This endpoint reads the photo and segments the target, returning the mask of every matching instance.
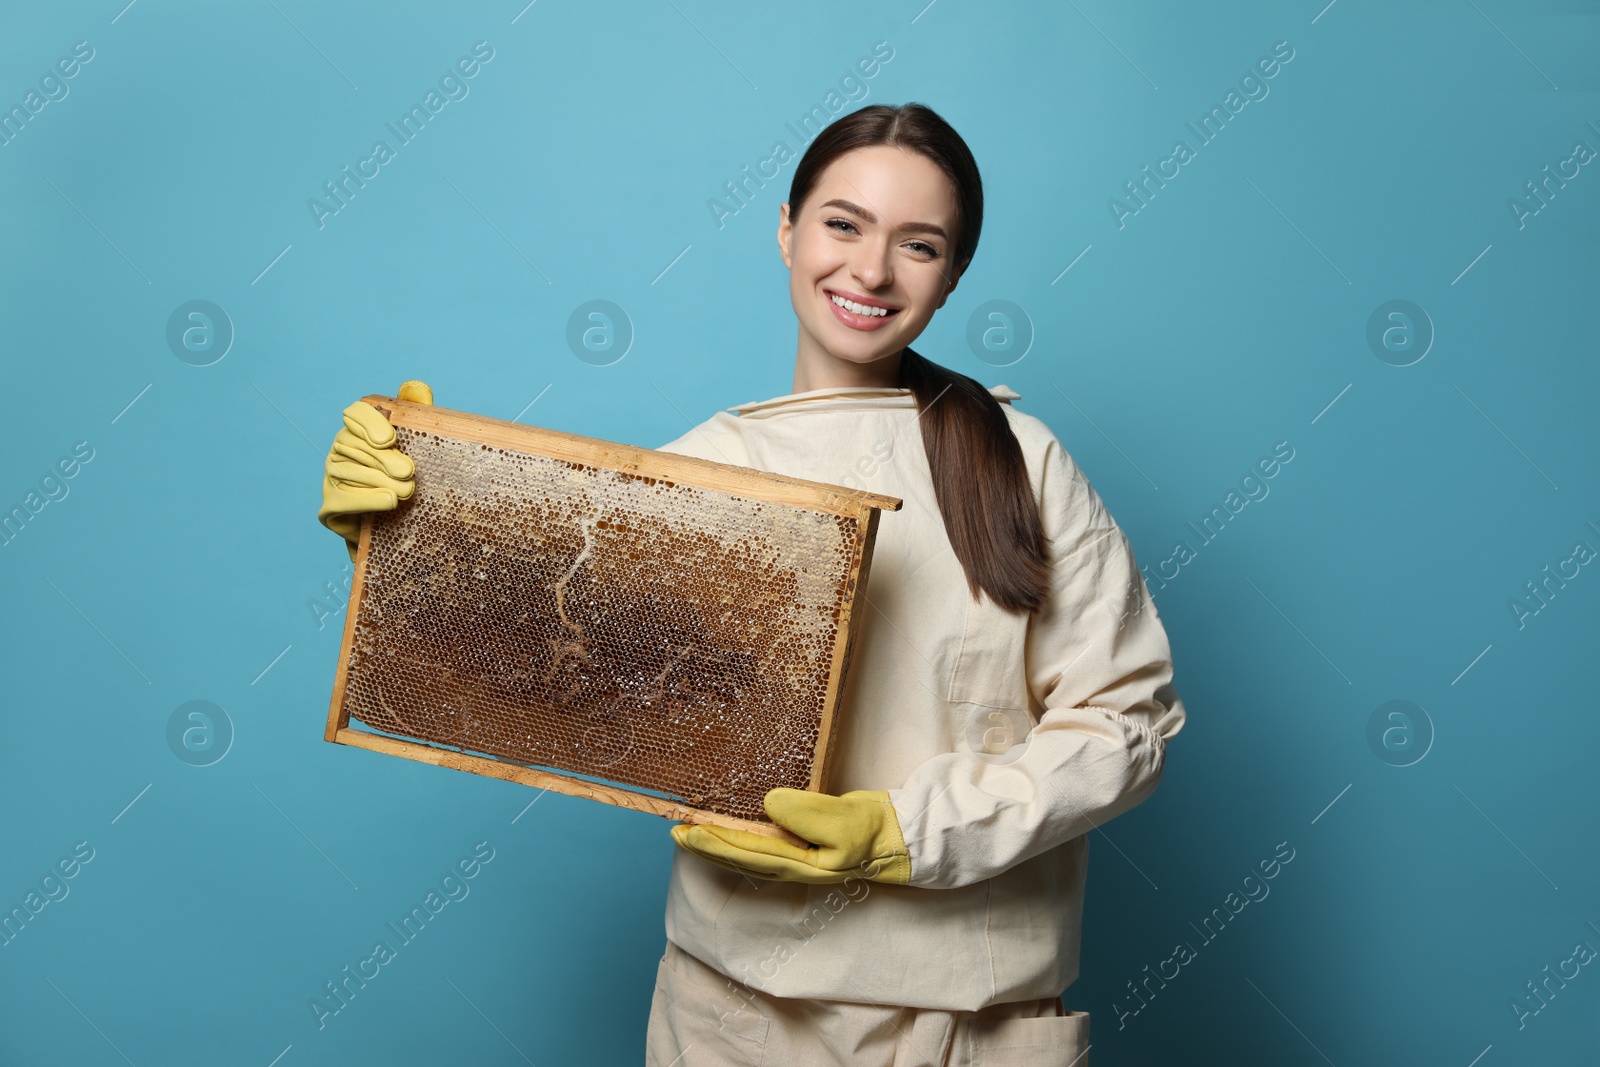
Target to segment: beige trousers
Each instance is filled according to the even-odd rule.
[[[1066,1012],[1059,998],[999,1004],[972,1013],[837,1001],[778,998],[753,989],[726,976],[669,941],[658,969],[647,1034],[646,1067],[975,1067],[1087,1067],[1089,1013]]]

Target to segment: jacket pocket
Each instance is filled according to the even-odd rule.
[[[1089,1031],[1089,1012],[1075,1011],[1061,1016],[1005,1019],[974,1024],[971,1049],[972,1067],[1088,1067]]]
[[[770,1021],[730,992],[728,978],[669,943],[667,951],[658,967],[656,983],[647,1029],[647,1064],[651,1067],[682,1066],[698,1063],[730,1063],[759,1065],[763,1062]],[[691,1047],[698,1049],[695,1058],[683,1058]]]
[[[961,645],[952,675],[949,696],[951,700],[1001,708],[1027,709],[1030,703],[1026,673],[1026,647],[1030,616],[1023,612],[1010,612],[1000,607],[985,594],[980,598],[966,597]]]
[[[967,596],[961,642],[955,660],[949,692],[950,730],[957,750],[982,756],[989,763],[1006,764],[1025,752],[1024,743],[1036,723],[1029,709],[1025,655],[1029,616],[1004,611],[985,596],[980,600]]]

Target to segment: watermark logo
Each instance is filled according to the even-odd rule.
[[[992,366],[1001,367],[1013,365],[1025,357],[1031,349],[1035,335],[1034,326],[1025,310],[1011,301],[998,299],[988,301],[974,309],[968,321],[966,334],[969,347],[976,357]]]
[[[173,711],[167,722],[166,733],[168,747],[178,759],[192,766],[203,767],[212,765],[223,759],[230,751],[234,736],[233,724],[225,710],[213,702],[202,700],[191,700],[181,705]]]
[[[1541,1013],[1566,985],[1580,976],[1583,967],[1596,958],[1596,948],[1585,940],[1576,942],[1570,956],[1558,962],[1554,971],[1548,963],[1543,965],[1538,983],[1531,979],[1524,983],[1529,995],[1518,994],[1518,999],[1509,1000],[1509,1006],[1520,1031],[1526,1027],[1528,1019]],[[1590,926],[1600,932],[1591,921]]]
[[[20,904],[0,912],[0,947],[8,947],[44,910],[49,904],[64,901],[70,892],[69,882],[79,874],[83,866],[95,859],[95,849],[86,839],[74,844],[71,854],[61,857],[39,880],[36,888],[29,887]]]
[[[1508,599],[1508,606],[1519,630],[1525,629],[1528,619],[1540,614],[1567,585],[1582,573],[1582,568],[1597,557],[1597,550],[1584,539],[1574,541],[1572,554],[1558,560],[1554,567],[1547,563],[1542,568],[1538,579],[1525,581],[1524,594]],[[1585,524],[1596,533],[1600,535],[1600,528],[1591,521]]]
[[[634,338],[634,329],[630,318],[623,308],[609,300],[595,299],[580,305],[570,314],[566,327],[566,338],[569,349],[581,360],[593,366],[607,366],[620,361],[630,351]]]
[[[1112,221],[1119,230],[1126,229],[1126,220],[1143,211],[1167,183],[1180,175],[1183,167],[1197,158],[1198,149],[1210,144],[1249,103],[1264,101],[1270,93],[1269,83],[1295,56],[1295,50],[1286,39],[1274,44],[1271,55],[1262,57],[1239,78],[1237,91],[1229,88],[1220,104],[1215,104],[1195,122],[1185,122],[1186,129],[1194,136],[1195,147],[1186,140],[1175,141],[1168,155],[1158,161],[1153,171],[1149,164],[1143,165],[1140,177],[1124,183],[1123,192],[1126,198],[1108,197],[1107,206]]]
[[[631,752],[634,746],[632,717],[624,707],[591,710],[580,743],[585,763],[596,769],[609,768]]]
[[[851,104],[861,104],[869,94],[868,84],[895,55],[893,47],[884,39],[873,44],[872,55],[862,57],[838,79],[837,89],[829,88],[821,102],[794,120],[785,122],[786,137],[774,141],[769,151],[752,166],[744,163],[735,177],[723,183],[723,192],[707,199],[707,207],[718,230],[725,228],[726,222],[751,204],[768,182],[778,179],[784,166],[800,157],[801,151],[837,116]],[[788,138],[791,134],[797,147],[791,147]]]
[[[400,951],[415,941],[450,904],[463,902],[471,893],[471,881],[496,857],[496,850],[485,840],[474,844],[471,854],[460,859],[439,878],[436,888],[430,887],[420,903],[415,903],[395,921],[386,921],[386,934],[374,943],[370,954],[360,958],[354,967],[346,963],[334,980],[324,981],[324,991],[308,999],[308,1007],[319,1031],[326,1029],[326,1021],[348,1009],[358,993],[384,973],[386,968],[399,958]]]
[[[1242,878],[1239,889],[1228,892],[1222,903],[1201,919],[1199,925],[1188,923],[1198,936],[1202,948],[1214,941],[1250,904],[1265,901],[1271,890],[1269,883],[1296,857],[1296,850],[1285,840],[1276,846],[1272,857],[1259,861],[1256,868]],[[1126,1028],[1127,1020],[1141,1013],[1168,984],[1176,980],[1199,955],[1199,949],[1187,939],[1176,944],[1171,955],[1157,963],[1154,970],[1148,965],[1144,965],[1142,978],[1125,982],[1130,995],[1122,1002],[1112,1002],[1111,1009],[1118,1019],[1119,1031]]]
[[[28,90],[20,103],[7,108],[0,104],[0,147],[8,146],[25,128],[38,115],[51,103],[63,101],[70,93],[69,83],[95,56],[95,51],[88,41],[82,40],[74,43],[71,56],[63,56],[38,79],[38,88]]]
[[[319,631],[326,628],[328,619],[343,614],[348,607],[350,590],[353,580],[354,564],[347,561],[342,568],[339,581],[327,580],[323,581],[323,591],[326,597],[312,597],[307,599],[307,607]]]
[[[1597,156],[1596,149],[1585,140],[1577,140],[1573,144],[1570,154],[1558,162],[1554,171],[1546,163],[1542,168],[1540,178],[1523,183],[1527,196],[1508,198],[1507,205],[1519,231],[1525,228],[1527,219],[1538,214],[1553,201],[1560,189],[1564,189],[1568,181],[1575,179],[1582,173],[1582,167]],[[1600,143],[1600,128],[1591,120],[1584,124],[1597,136],[1596,143]]]
[[[1435,734],[1431,719],[1423,708],[1409,701],[1397,699],[1380,704],[1369,717],[1366,729],[1367,742],[1372,753],[1385,763],[1397,767],[1411,766],[1421,761],[1431,749]]]
[[[885,438],[879,437],[872,442],[869,453],[857,457],[851,469],[835,476],[838,484],[857,490],[868,491],[868,487],[864,479],[870,479],[891,463],[894,455],[894,437]]]
[[[1417,363],[1430,352],[1434,337],[1434,327],[1426,311],[1410,300],[1396,299],[1382,304],[1371,313],[1367,322],[1366,335],[1369,349],[1380,359],[1393,366],[1402,367]]]
[[[463,101],[470,93],[470,82],[495,56],[495,49],[481,39],[473,45],[470,55],[463,55],[437,79],[437,88],[428,88],[419,102],[415,102],[397,118],[384,124],[394,143],[381,139],[374,141],[367,155],[357,160],[354,169],[345,163],[336,178],[324,182],[322,196],[307,198],[306,206],[318,230],[325,229],[327,219],[337,215],[347,208],[360,191],[397,157],[399,149],[411,143],[449,103]]]
[[[6,509],[0,504],[0,547],[9,546],[48,504],[64,500],[70,493],[69,480],[75,477],[83,466],[93,460],[95,453],[93,446],[85,439],[74,444],[70,454],[63,456],[38,479],[36,488],[30,488],[19,503]]]
[[[1261,457],[1239,480],[1238,488],[1229,490],[1220,503],[1211,507],[1210,511],[1185,525],[1195,536],[1195,544],[1182,540],[1175,542],[1170,554],[1153,565],[1141,565],[1141,572],[1150,588],[1160,590],[1182,573],[1181,568],[1198,558],[1200,550],[1217,538],[1250,504],[1264,501],[1270,494],[1269,480],[1277,476],[1284,466],[1294,459],[1296,452],[1286,439],[1274,444],[1271,455]]]
[[[166,328],[166,338],[169,349],[182,361],[192,366],[203,367],[217,363],[229,353],[234,339],[234,327],[228,314],[218,305],[210,301],[196,299],[180,305],[170,314]]]
[[[1021,708],[1001,708],[973,705],[963,726],[961,737],[961,747],[994,765],[1007,765],[1021,758],[1029,746],[1025,743],[1029,738],[1034,724],[1029,714]]]

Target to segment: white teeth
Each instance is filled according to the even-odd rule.
[[[859,304],[837,295],[832,295],[832,300],[835,304],[848,310],[855,314],[867,317],[881,317],[888,314],[888,310],[884,308]]]

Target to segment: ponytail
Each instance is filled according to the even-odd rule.
[[[1019,443],[998,400],[977,380],[930,361],[907,347],[901,354],[899,386],[909,388],[915,398],[935,493],[952,549],[964,568],[973,597],[981,591],[1006,610],[1033,612],[1045,602],[1049,591],[1049,569],[1046,540]]]

